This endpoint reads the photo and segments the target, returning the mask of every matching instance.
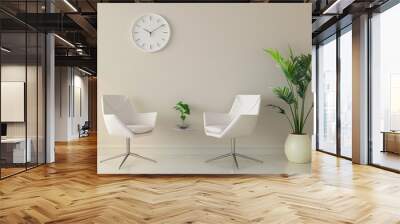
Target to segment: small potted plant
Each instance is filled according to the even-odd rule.
[[[184,101],[179,101],[174,107],[175,110],[179,112],[180,120],[181,118],[181,123],[177,125],[180,129],[185,129],[189,127],[189,126],[185,121],[188,115],[189,117],[190,113],[190,109],[189,105],[183,102]]]
[[[288,110],[286,110],[282,107],[277,105],[268,105],[287,118],[291,128],[291,132],[288,136],[285,142],[285,154],[289,161],[296,163],[309,163],[311,160],[311,144],[310,137],[304,132],[304,128],[309,116],[312,111],[313,105],[306,109],[307,94],[308,88],[311,81],[311,54],[306,54],[294,55],[292,49],[289,50],[289,56],[284,58],[278,50],[268,49],[266,51],[276,63],[281,70],[287,82],[287,85],[280,87],[273,88],[273,93],[286,104]]]

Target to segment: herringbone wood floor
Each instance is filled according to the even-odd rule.
[[[97,176],[96,171],[96,139],[92,137],[80,141],[57,145],[57,163],[40,167],[22,174],[0,181],[0,223],[168,223],[210,223],[214,224],[225,223],[369,223],[373,224],[400,223],[400,175],[366,166],[353,165],[348,161],[320,153],[314,153],[313,171],[312,175],[275,176]]]

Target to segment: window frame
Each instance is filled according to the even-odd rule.
[[[341,91],[340,89],[341,79],[341,68],[340,61],[341,57],[340,52],[340,37],[346,33],[352,31],[352,23],[349,24],[342,28],[338,30],[333,34],[326,38],[320,41],[316,45],[316,51],[315,55],[316,63],[316,104],[316,136],[315,141],[316,139],[316,151],[322,152],[327,154],[346,159],[347,160],[352,160],[352,158],[342,155],[341,150],[341,119],[340,115],[341,111],[340,104],[341,106],[341,99],[340,95]],[[336,41],[336,102],[336,153],[329,152],[325,150],[320,148],[319,139],[319,132],[320,128],[319,123],[319,112],[320,108],[318,100],[319,98],[319,87],[320,83],[319,76],[319,62],[320,58],[318,49],[322,43],[326,43],[332,41]]]

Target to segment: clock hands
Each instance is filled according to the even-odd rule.
[[[151,31],[145,28],[142,29],[147,32],[148,34],[149,32],[149,36],[151,36],[153,32],[154,32],[164,26],[166,24],[163,24],[159,26]]]
[[[166,24],[163,24],[159,26],[151,31],[151,33],[152,33],[165,25]]]
[[[150,37],[153,31],[150,31],[145,28],[142,29],[149,33]]]

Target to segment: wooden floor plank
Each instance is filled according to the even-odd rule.
[[[96,175],[96,138],[92,136],[75,142],[56,144],[56,163],[40,167],[0,181],[0,223],[175,223],[327,223],[400,223],[400,175],[372,167],[351,164],[351,162],[318,152],[313,153],[312,174],[286,176],[288,175],[254,176],[249,175],[231,176],[208,176],[200,175],[170,176]]]

